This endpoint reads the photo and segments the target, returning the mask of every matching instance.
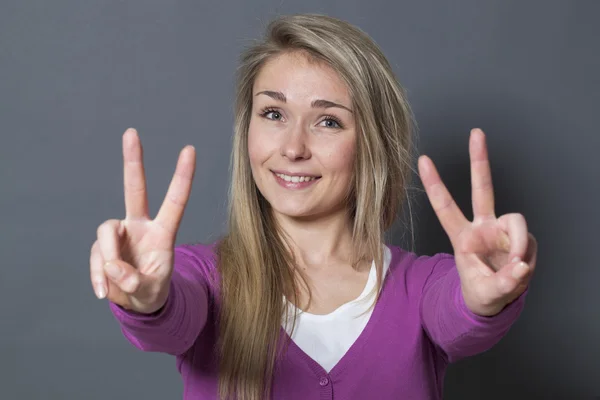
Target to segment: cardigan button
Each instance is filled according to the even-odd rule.
[[[328,378],[324,377],[322,377],[319,382],[320,386],[326,386],[329,382]]]

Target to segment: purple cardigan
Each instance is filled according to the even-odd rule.
[[[453,254],[441,253],[431,256],[419,256],[395,246],[389,246],[392,254],[391,262],[379,300],[366,327],[348,351],[329,373],[292,342],[285,357],[278,361],[273,379],[272,399],[287,400],[333,399],[339,400],[390,399],[442,399],[444,375],[449,363],[488,350],[504,336],[523,309],[525,293],[494,317],[483,317],[473,314],[465,305]],[[214,349],[216,340],[215,321],[219,306],[218,289],[207,282],[208,273],[215,272],[216,264],[214,245],[177,245],[169,297],[165,306],[157,314],[145,315],[129,312],[110,302],[110,307],[126,338],[136,347],[145,351],[162,352],[174,355],[184,383],[184,399],[217,400],[217,365]],[[281,334],[289,338],[282,327]]]

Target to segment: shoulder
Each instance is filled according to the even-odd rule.
[[[420,255],[404,249],[399,246],[387,245],[391,252],[390,273],[397,282],[402,282],[409,292],[421,292],[427,282],[445,274],[454,268],[455,264],[454,255],[442,252],[431,255]]]

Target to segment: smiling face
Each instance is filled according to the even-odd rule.
[[[274,212],[288,217],[312,219],[329,215],[344,210],[344,201],[352,183],[356,144],[355,124],[350,96],[347,87],[334,70],[324,64],[310,61],[301,53],[285,53],[270,60],[263,66],[254,83],[252,113],[248,135],[248,150],[253,177],[259,190],[273,208]]]

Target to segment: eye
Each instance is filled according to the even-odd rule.
[[[340,120],[333,116],[329,115],[321,122],[325,123],[325,127],[333,129],[339,129],[343,128],[342,124],[341,124]]]
[[[268,108],[266,109],[265,109],[260,112],[260,116],[264,118],[276,121],[280,121],[282,118],[282,114],[278,111],[276,109]]]

